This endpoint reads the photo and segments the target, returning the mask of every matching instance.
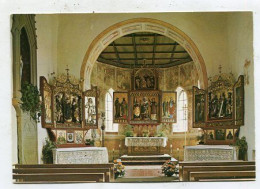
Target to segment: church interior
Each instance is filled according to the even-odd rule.
[[[15,14],[11,16],[12,28],[10,32],[12,37],[13,70],[12,125],[12,149],[13,179],[15,183],[46,183],[56,182],[60,183],[83,182],[167,182],[190,181],[255,181],[255,122],[253,42],[253,12],[177,12],[175,13],[140,13],[44,14]]]

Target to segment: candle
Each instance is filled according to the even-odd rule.
[[[172,144],[171,143],[170,148],[172,148]]]
[[[119,143],[119,148],[121,148],[121,145]]]

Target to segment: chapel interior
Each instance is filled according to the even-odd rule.
[[[12,39],[13,91],[12,106],[12,149],[13,179],[14,183],[79,182],[167,182],[190,181],[255,181],[255,138],[253,36],[253,14],[249,12],[180,12],[175,13],[61,14],[16,14],[11,16],[12,29],[10,33]]]

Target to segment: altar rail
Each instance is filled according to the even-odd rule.
[[[115,166],[112,163],[108,164],[23,164],[25,165],[18,164],[14,165],[13,174],[13,178],[15,181],[15,183],[62,183],[85,182],[109,182],[114,181],[114,175],[113,166]]]
[[[255,180],[255,162],[253,161],[222,161],[204,162],[206,161],[201,162],[195,161],[197,162],[192,162],[188,161],[190,162],[179,162],[179,168],[180,166],[179,175],[180,181],[233,181],[235,180],[240,181],[251,180]]]

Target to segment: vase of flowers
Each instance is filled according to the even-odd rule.
[[[169,160],[165,162],[162,167],[162,172],[165,176],[170,177],[174,175],[172,174],[177,174],[179,171],[177,167],[177,162],[176,162]]]
[[[114,169],[115,179],[117,179],[119,177],[123,177],[125,174],[125,168],[124,170],[125,166],[121,163],[123,162],[116,160],[114,160]]]

